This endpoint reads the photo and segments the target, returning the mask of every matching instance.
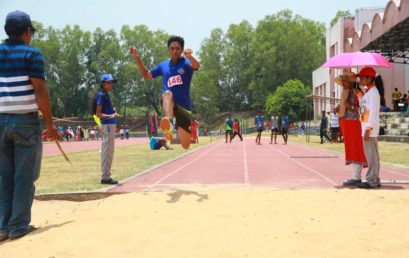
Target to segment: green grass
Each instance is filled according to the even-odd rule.
[[[395,165],[407,167],[409,168],[409,144],[401,143],[396,143],[380,141],[378,148],[380,153],[381,163],[385,163]],[[325,149],[341,152],[344,152],[344,144],[342,143],[331,144],[327,143],[321,145],[319,136],[310,136],[310,141],[309,145],[306,141],[306,137],[301,136],[295,137],[290,135],[289,140],[291,141]]]
[[[100,169],[100,153],[98,149],[93,151],[87,151],[72,153],[68,154],[73,164],[71,165],[64,160],[61,156],[54,156],[44,157],[42,163],[42,167],[40,179],[36,182],[37,194],[69,192],[92,191],[104,188],[104,186],[99,183],[101,174]],[[168,151],[164,150],[155,151],[151,151],[148,144],[123,147],[119,147],[115,149],[113,164],[111,171],[113,179],[121,180],[133,175],[135,175],[151,167],[172,159],[186,152],[179,144],[171,145],[173,150]],[[210,137],[202,137],[199,144],[192,144],[190,149],[194,149],[208,144],[210,141]]]

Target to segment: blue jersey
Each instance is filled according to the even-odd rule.
[[[104,114],[110,115],[115,113],[111,100],[108,93],[104,93],[103,91],[100,91],[97,96],[96,104],[98,105],[102,105],[102,110],[100,111]],[[101,119],[101,123],[104,124],[116,124],[116,118],[110,118],[106,119]]]
[[[162,146],[159,142],[158,138],[154,137],[151,137],[150,142],[150,146],[151,150],[159,150]]]
[[[282,128],[287,129],[289,125],[289,119],[287,115],[283,115],[282,117],[282,121],[281,126]]]
[[[233,123],[231,119],[229,118],[227,119],[226,120],[226,130],[232,130],[233,126]]]
[[[258,130],[263,129],[264,123],[264,116],[261,115],[257,115],[255,118],[256,129]]]
[[[171,91],[173,95],[174,103],[190,111],[192,110],[190,98],[190,87],[191,81],[193,74],[193,69],[191,69],[191,64],[189,60],[183,57],[174,65],[171,60],[164,61],[162,62],[150,71],[154,79],[155,78],[162,75],[162,93],[167,90]]]

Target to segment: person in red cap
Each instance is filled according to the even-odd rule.
[[[380,180],[379,176],[380,166],[380,159],[378,149],[378,140],[380,119],[379,116],[381,102],[384,102],[383,93],[384,95],[383,84],[381,77],[377,75],[375,69],[368,67],[364,67],[359,73],[359,82],[365,93],[360,102],[359,113],[360,112],[364,151],[368,166],[368,170],[366,176],[366,181],[357,185],[360,188],[364,188],[368,189],[380,187]]]

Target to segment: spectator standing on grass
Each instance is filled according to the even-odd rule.
[[[96,115],[101,119],[103,134],[101,153],[101,184],[108,184],[113,185],[119,182],[111,178],[111,170],[114,153],[115,143],[116,124],[117,122],[116,118],[119,116],[114,107],[110,97],[109,92],[113,90],[113,85],[116,81],[111,74],[107,73],[102,75],[100,79],[100,91],[95,95],[92,108]]]
[[[31,219],[31,211],[35,190],[34,182],[39,179],[42,155],[42,123],[44,123],[49,139],[53,140],[57,138],[57,130],[52,120],[50,100],[45,80],[44,58],[40,51],[29,45],[35,32],[29,15],[21,11],[15,11],[7,14],[4,28],[8,38],[0,46],[0,80],[1,84],[0,99],[0,242],[9,239],[13,240],[21,237],[36,229],[30,225]],[[43,122],[38,114],[39,110],[43,115]]]
[[[393,91],[392,96],[394,107],[394,111],[399,111],[399,103],[402,96],[401,92],[397,89],[399,88],[395,88],[394,93]]]
[[[304,137],[305,134],[305,125],[303,121],[300,127],[301,131],[301,132]]]

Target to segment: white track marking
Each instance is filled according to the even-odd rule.
[[[145,191],[147,191],[155,187],[168,178],[173,175],[179,172],[183,169],[191,164],[204,156],[213,150],[221,145],[222,145],[223,142],[221,142],[198,156],[177,169],[171,172],[167,175],[162,178],[144,190]]]
[[[249,177],[248,164],[247,160],[246,143],[246,139],[244,139],[243,142],[243,157],[244,173],[244,177],[245,185],[248,186],[249,186],[250,182],[249,181]]]
[[[272,146],[270,146],[273,150],[279,153],[287,158],[291,161],[297,164],[302,167],[306,168],[306,169],[322,178],[326,181],[335,186],[339,185],[329,178],[325,176],[319,172],[311,168],[295,159],[291,159],[289,155],[282,151],[278,150]]]

